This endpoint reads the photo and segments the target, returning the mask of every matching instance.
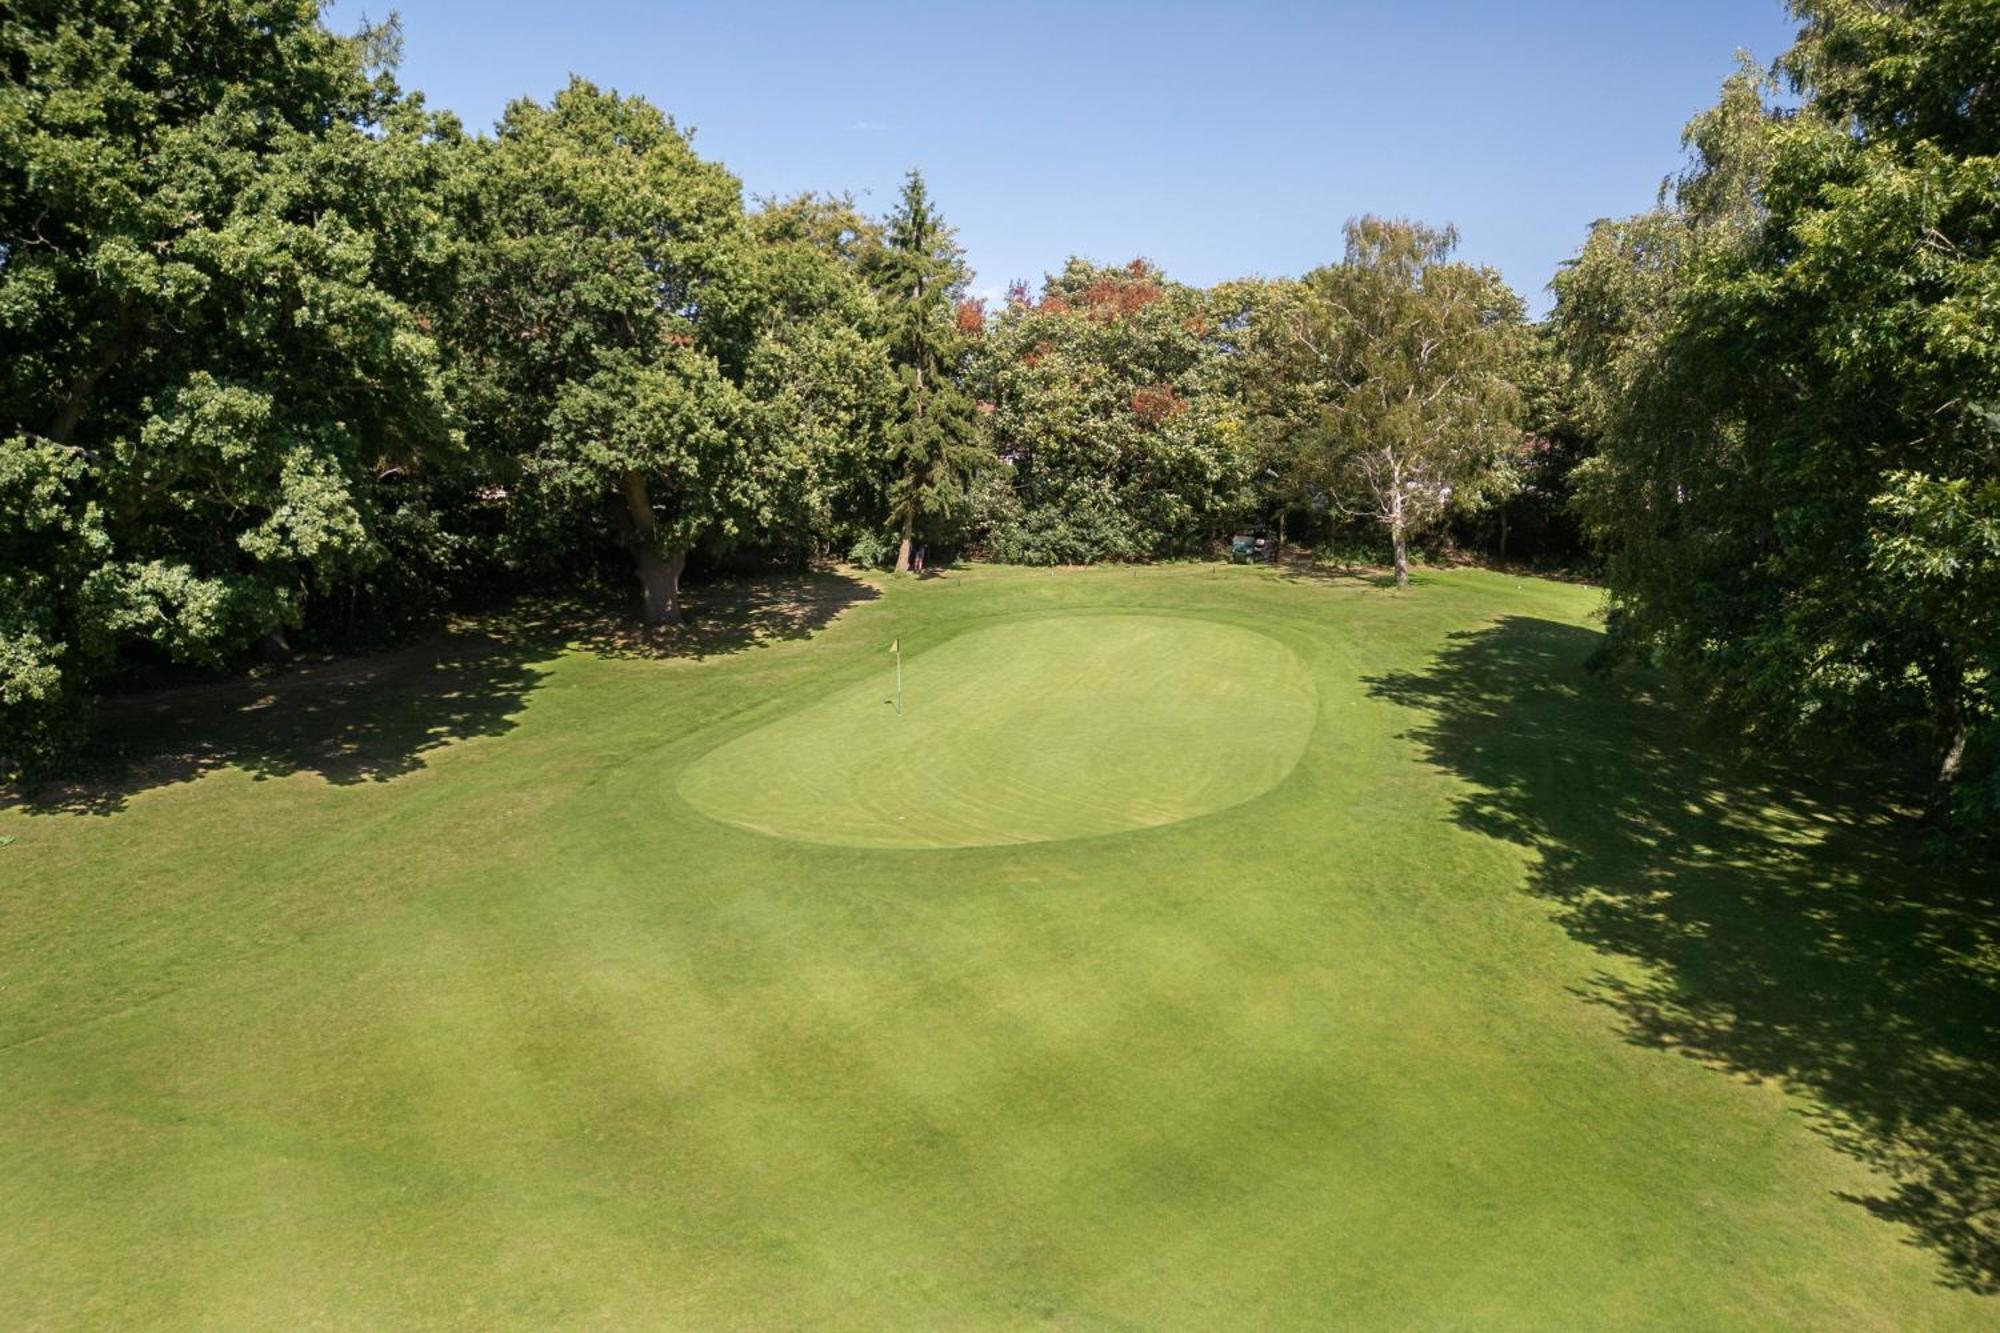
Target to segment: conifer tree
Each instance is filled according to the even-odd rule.
[[[983,459],[970,400],[955,379],[964,350],[954,313],[967,276],[958,246],[931,201],[921,172],[913,170],[907,178],[899,205],[886,221],[887,243],[880,257],[878,283],[888,304],[891,355],[898,379],[897,409],[888,434],[888,459],[896,474],[889,488],[890,513],[901,529],[895,570],[907,573],[917,527],[925,517],[950,513],[964,497],[968,481]]]

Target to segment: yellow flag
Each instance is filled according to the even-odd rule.
[[[900,642],[899,637],[893,640],[892,639],[891,652],[893,653],[899,653],[899,644]]]

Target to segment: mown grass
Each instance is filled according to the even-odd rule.
[[[892,640],[893,660],[878,660],[873,673],[803,705],[786,698],[782,714],[682,767],[677,788],[696,808],[725,822],[767,833],[842,846],[927,848],[983,846],[1096,836],[1174,823],[1258,797],[1282,782],[1299,760],[1314,727],[1318,702],[1309,667],[1285,645],[1268,636],[1200,616],[1071,613],[1008,619],[931,644],[925,636]]]
[[[130,773],[1,812],[0,995],[0,1325],[25,1326],[1359,1327],[1985,1327],[1993,1322],[1997,976],[1984,863],[1927,861],[1870,792],[1741,763],[1632,681],[1588,677],[1590,590],[1474,572],[1429,573],[1408,596],[1360,582],[1195,566],[1084,573],[979,569],[940,580],[759,585],[664,647],[526,614],[393,656],[128,704],[115,717]],[[854,847],[770,836],[708,817],[681,795],[692,765],[883,676],[892,636],[940,653],[957,637],[1079,615],[1190,618],[1275,639],[1311,673],[1318,711],[1300,762],[1266,795],[1157,828],[989,847]]]

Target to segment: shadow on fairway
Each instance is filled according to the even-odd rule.
[[[1648,965],[1644,982],[1599,975],[1586,994],[1620,1013],[1632,1041],[1685,1053],[1744,1077],[1777,1080],[1812,1094],[1815,1127],[1841,1148],[1887,1175],[1885,1192],[1845,1198],[1907,1228],[1940,1259],[1947,1284],[2000,1294],[2000,915],[1990,874],[1994,848],[1963,849],[1954,862],[1926,856],[1908,823],[1889,816],[1879,788],[1801,782],[1733,760],[1727,748],[1692,737],[1685,720],[1629,680],[1594,678],[1582,666],[1600,636],[1578,627],[1513,616],[1484,630],[1456,635],[1427,670],[1371,680],[1371,694],[1428,715],[1412,733],[1432,761],[1474,785],[1455,811],[1460,824],[1538,850],[1530,891],[1554,904],[1556,919],[1577,939]]]
[[[556,654],[568,649],[618,657],[706,658],[816,632],[848,606],[879,595],[866,583],[829,572],[708,586],[689,597],[689,623],[648,633],[629,619],[629,609],[579,601],[530,602],[396,650],[298,664],[277,674],[133,693],[109,699],[99,713],[88,777],[46,785],[24,796],[25,807],[37,813],[115,813],[138,792],[191,780],[210,770],[234,766],[262,779],[309,772],[337,785],[389,781],[422,768],[429,751],[467,738],[505,734]]]
[[[1394,586],[1393,574],[1378,567],[1355,564],[1339,561],[1323,561],[1308,557],[1286,557],[1270,567],[1282,581],[1295,584],[1314,584],[1353,587],[1371,586],[1375,587]]]

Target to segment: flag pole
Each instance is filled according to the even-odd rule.
[[[900,640],[898,636],[892,643],[892,652],[895,656],[896,662],[896,711],[899,717],[903,714],[903,684],[900,651]]]

